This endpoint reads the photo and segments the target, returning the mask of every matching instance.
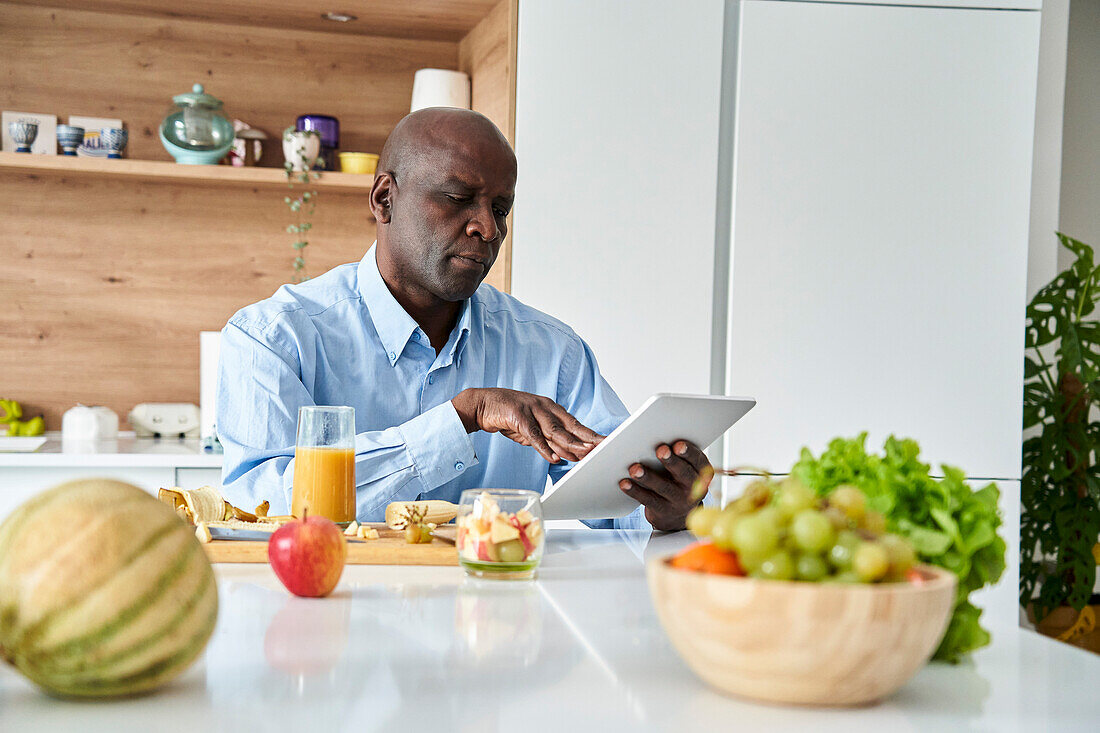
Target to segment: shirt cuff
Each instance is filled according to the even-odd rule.
[[[402,424],[398,428],[425,492],[431,491],[461,475],[466,469],[478,463],[473,444],[452,403],[447,401]]]
[[[581,520],[585,525],[593,529],[611,529],[634,530],[642,530],[653,531],[653,528],[645,517],[643,505],[640,505],[632,512],[624,517],[612,519],[588,520]]]

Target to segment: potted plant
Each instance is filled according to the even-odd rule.
[[[304,251],[309,243],[306,236],[312,227],[311,217],[315,209],[317,191],[302,191],[299,195],[294,195],[296,183],[307,186],[321,175],[312,168],[320,152],[320,137],[318,132],[311,130],[300,131],[290,127],[283,131],[283,147],[287,180],[292,195],[284,197],[284,201],[294,216],[294,221],[286,227],[287,233],[294,235],[295,240],[292,244],[295,254],[292,264],[294,274],[293,282],[298,283],[308,279]]]
[[[1100,422],[1095,414],[1100,402],[1100,323],[1095,312],[1100,296],[1100,267],[1095,266],[1093,248],[1058,232],[1060,243],[1076,255],[1076,261],[1036,294],[1026,310],[1023,467],[1022,486],[1020,602],[1041,632],[1100,652],[1100,630],[1095,629],[1100,600],[1093,592],[1097,562],[1095,550],[1100,529]]]

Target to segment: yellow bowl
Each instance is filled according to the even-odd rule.
[[[705,681],[726,693],[774,703],[832,706],[864,704],[880,700],[900,688],[928,661],[941,639],[952,613],[956,581],[954,574],[933,566],[919,566],[924,583],[845,584],[775,581],[700,573],[671,567],[667,558],[654,558],[647,566],[650,593],[663,627],[683,659]]]
[[[375,174],[376,168],[379,156],[376,154],[353,152],[340,152],[339,155],[341,170],[348,173],[363,174]]]

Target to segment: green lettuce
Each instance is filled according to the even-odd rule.
[[[997,533],[1002,521],[998,509],[999,489],[992,483],[977,491],[969,487],[961,470],[944,464],[942,480],[929,475],[929,466],[919,461],[919,446],[914,440],[891,437],[884,442],[883,455],[870,454],[865,450],[866,432],[852,439],[837,438],[830,443],[826,451],[816,459],[806,447],[790,473],[819,494],[826,494],[842,484],[855,485],[866,495],[868,507],[882,513],[887,519],[887,528],[909,539],[922,562],[946,568],[958,576],[958,588],[952,618],[934,658],[955,663],[965,654],[988,644],[991,635],[978,623],[982,612],[968,601],[971,593],[998,580],[1005,569],[1005,542]]]

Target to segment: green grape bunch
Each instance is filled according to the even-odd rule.
[[[718,548],[735,553],[748,575],[756,578],[813,582],[867,583],[907,581],[916,561],[916,554],[908,541],[899,535],[887,533],[885,516],[867,508],[864,493],[852,486],[840,486],[825,497],[819,497],[797,478],[789,477],[779,481],[764,477],[750,484],[742,496],[724,508],[698,507],[687,518],[687,529],[701,539],[710,539]]]

